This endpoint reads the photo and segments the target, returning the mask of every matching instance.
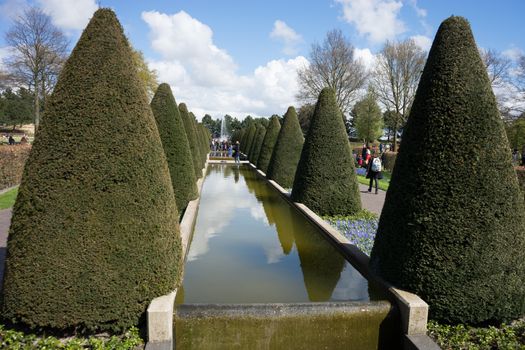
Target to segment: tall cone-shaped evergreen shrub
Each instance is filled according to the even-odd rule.
[[[196,184],[196,178],[189,144],[184,125],[170,87],[168,84],[164,83],[159,85],[150,105],[156,120],[169,168],[177,205],[179,211],[183,211],[189,202],[198,196],[198,192]]]
[[[192,156],[196,178],[202,177],[201,157],[200,152],[195,125],[195,124],[188,111],[187,107],[185,103],[180,103],[178,107],[184,124],[185,129],[188,139]]]
[[[283,124],[280,130],[268,167],[266,175],[270,179],[275,181],[285,188],[291,188],[293,184],[296,169],[301,155],[304,139],[295,109],[294,107],[289,107],[284,117]]]
[[[252,124],[248,127],[246,139],[246,144],[244,152],[248,157],[251,152],[251,151],[254,141],[256,133],[256,125],[254,124]]]
[[[130,46],[114,13],[108,9],[99,9],[95,13],[64,66],[53,93],[47,102],[46,111],[25,168],[14,210],[8,239],[6,269],[3,288],[2,314],[5,319],[35,327],[106,329],[121,329],[136,325],[152,299],[172,291],[178,284],[182,261],[177,209],[166,158],[145,91],[137,75]]]
[[[240,140],[240,148],[241,152],[245,153],[246,144],[248,135],[248,127],[242,129],[242,136]]]
[[[293,201],[301,202],[320,215],[348,215],[357,213],[361,208],[360,194],[356,177],[353,159],[341,112],[337,104],[334,89],[324,88],[320,93],[302,151],[295,177],[292,192]]]
[[[503,320],[523,316],[525,311],[525,210],[512,164],[509,146],[488,77],[467,21],[460,17],[450,17],[442,23],[435,37],[413,104],[394,169],[371,257],[371,265],[378,273],[398,287],[415,292],[430,304],[431,318],[447,322],[475,323]]]
[[[251,151],[249,155],[250,162],[255,165],[256,165],[260,152],[262,145],[266,132],[266,128],[262,125],[258,124],[256,129],[256,133],[254,139]]]
[[[262,171],[266,173],[277,139],[281,126],[277,117],[270,117],[269,125],[267,130],[262,144],[261,149],[257,163],[257,167]]]

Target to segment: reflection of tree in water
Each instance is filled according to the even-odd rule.
[[[222,166],[222,167],[224,170],[223,175],[225,179],[231,177],[231,176],[233,172],[233,167],[231,166]]]
[[[277,194],[275,196],[271,196],[267,200],[263,202],[264,209],[270,223],[275,225],[280,243],[284,254],[288,255],[293,247],[294,237],[293,229],[294,230],[292,222],[294,218],[292,209],[289,204]]]
[[[345,265],[345,261],[341,254],[308,222],[304,220],[300,220],[301,224],[299,227],[299,222],[295,223],[294,235],[302,270],[305,285],[310,301],[325,301],[329,300],[340,278],[341,273]]]

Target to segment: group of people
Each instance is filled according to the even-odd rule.
[[[371,192],[375,181],[375,194],[378,194],[378,181],[381,177],[382,165],[382,161],[379,155],[389,150],[389,145],[384,146],[381,143],[379,147],[379,152],[374,148],[373,153],[369,145],[364,144],[361,150],[361,154],[354,154],[356,162],[358,167],[366,168],[366,178],[370,179],[369,185],[368,192]]]
[[[229,140],[225,140],[213,139],[210,144],[210,150],[213,152],[220,152],[221,157],[225,152],[228,157],[234,157],[236,163],[240,164],[240,144],[237,140],[234,144]]]
[[[1,143],[3,143],[4,138],[5,139],[7,144],[10,145],[14,145],[17,143],[14,138],[13,135],[9,134],[5,134],[2,138],[3,139]],[[27,144],[29,141],[26,135],[24,134],[21,138],[19,143],[22,144]]]

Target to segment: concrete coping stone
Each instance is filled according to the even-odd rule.
[[[153,299],[148,307],[147,312],[148,342],[145,349],[173,349],[173,317],[174,305],[177,289],[170,293]],[[190,240],[197,215],[204,178],[205,177],[209,161],[207,161],[202,171],[202,177],[197,180],[198,198],[189,202],[182,219],[180,223],[180,231],[182,244],[183,258],[184,262],[188,249]]]
[[[270,318],[274,318],[294,316],[315,315],[330,315],[340,313],[357,313],[377,311],[387,313],[391,310],[391,303],[387,301],[353,302],[348,302],[289,303],[270,303],[248,304],[186,304],[178,305],[176,309],[177,318],[229,317],[227,316],[237,317]]]

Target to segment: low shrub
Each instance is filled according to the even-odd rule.
[[[504,349],[525,349],[525,321],[521,319],[508,324],[503,324],[498,327],[493,326],[485,327],[472,327],[461,324],[457,325],[451,325],[441,324],[431,320],[428,324],[428,334],[443,350],[465,350],[476,349],[481,350]]]
[[[121,335],[105,336],[91,336],[86,338],[80,337],[71,337],[60,339],[53,336],[29,334],[15,330],[9,329],[0,324],[0,348],[5,349],[47,349],[51,350],[58,349],[81,349],[112,350],[143,349],[145,342],[140,338],[138,328],[132,327],[128,331]]]
[[[25,163],[31,150],[31,145],[18,145],[12,146],[4,145],[0,147],[0,190],[2,190],[20,183]]]
[[[395,163],[397,155],[397,152],[384,152],[383,159],[382,157],[383,163],[383,167],[387,170],[391,172],[393,170]]]

